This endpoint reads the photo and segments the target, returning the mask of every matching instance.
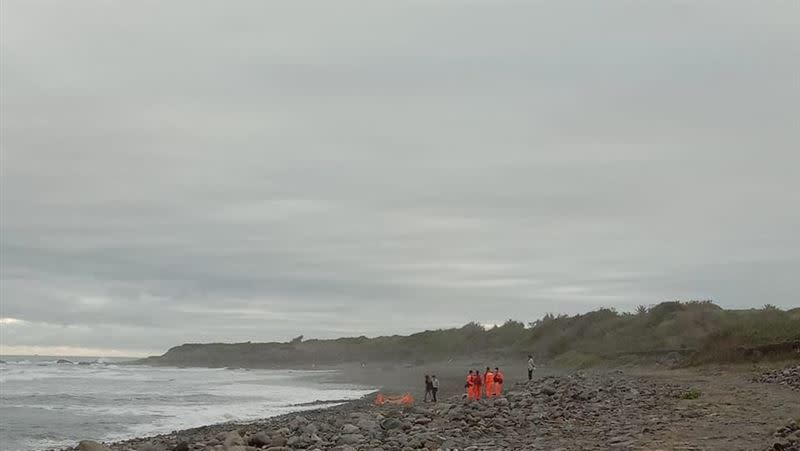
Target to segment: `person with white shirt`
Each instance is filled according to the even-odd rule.
[[[532,380],[533,372],[536,369],[532,355],[528,355],[527,367],[528,371],[528,381]]]

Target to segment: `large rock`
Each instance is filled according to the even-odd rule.
[[[317,423],[311,422],[301,428],[303,433],[311,434],[315,434],[319,432],[320,431],[320,427]]]
[[[543,386],[540,391],[546,395],[551,396],[555,394],[556,392],[555,388],[551,386]]]
[[[382,429],[386,430],[390,430],[400,428],[404,425],[403,424],[399,419],[389,417],[381,421],[380,425]]]
[[[359,428],[364,430],[369,431],[375,430],[379,428],[379,424],[375,421],[367,419],[362,418],[355,424]]]
[[[259,432],[249,437],[248,442],[249,445],[259,448],[272,444],[272,440],[270,436],[269,436],[264,432]]]
[[[360,434],[342,434],[338,441],[338,444],[351,445],[359,444],[365,440],[364,436]]]
[[[301,428],[309,423],[308,419],[303,416],[297,415],[299,416],[294,417],[289,424],[289,428],[292,430],[297,430]]]
[[[351,424],[345,424],[342,429],[343,434],[355,434],[360,432],[360,428],[356,426]]]
[[[754,379],[754,381],[764,383],[771,383],[785,385],[796,390],[800,390],[800,363],[798,365],[772,371],[766,372]]]
[[[227,433],[223,442],[225,448],[229,448],[235,446],[244,446],[245,444],[244,440],[238,431],[232,431]]]
[[[102,444],[101,443],[89,440],[85,440],[78,443],[77,451],[109,451],[109,448]]]

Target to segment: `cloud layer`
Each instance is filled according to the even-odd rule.
[[[2,278],[0,324],[3,347],[67,347],[153,353],[186,341],[236,341],[399,333],[477,321],[532,320],[547,312],[575,313],[607,305],[622,309],[672,299],[711,298],[727,307],[798,306],[795,284],[800,267],[799,111],[800,36],[790,3],[714,2],[617,3],[484,1],[340,2],[71,2],[10,0],[2,5]]]

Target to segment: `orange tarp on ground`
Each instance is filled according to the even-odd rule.
[[[382,393],[378,393],[374,402],[374,404],[380,406],[386,404],[395,404],[408,406],[413,405],[414,400],[412,396],[408,393],[401,396],[393,396],[383,395]]]

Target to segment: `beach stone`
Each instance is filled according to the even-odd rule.
[[[109,448],[102,444],[98,442],[89,440],[85,440],[78,443],[77,451],[109,451]]]
[[[357,427],[361,429],[369,431],[375,430],[379,428],[379,426],[378,422],[372,420],[361,418],[356,424]]]
[[[272,444],[272,439],[264,432],[259,432],[254,435],[250,436],[247,443],[251,446],[257,447],[259,448],[268,445]]]
[[[342,429],[343,434],[355,434],[360,432],[360,428],[354,425],[350,424],[345,424]]]
[[[556,394],[556,390],[551,386],[543,386],[540,391],[546,395],[551,396],[555,394]]]
[[[267,448],[267,451],[292,451],[292,448],[285,446],[275,446]]]
[[[291,436],[286,440],[286,444],[288,447],[295,448],[302,447],[302,446],[304,442],[300,436]]]
[[[303,416],[299,415],[295,417],[294,417],[289,424],[289,428],[292,430],[297,430],[309,423],[308,419]]]
[[[189,451],[190,448],[188,442],[184,441],[180,441],[173,449],[173,451]]]
[[[380,424],[381,428],[385,430],[390,430],[400,428],[403,426],[403,423],[399,420],[395,418],[387,418],[380,422]]]
[[[244,440],[240,434],[238,430],[230,432],[226,434],[223,443],[225,448],[229,449],[235,446],[245,446]]]
[[[360,443],[365,440],[364,436],[360,434],[344,434],[338,439],[338,444],[342,444],[351,445]]]
[[[308,423],[310,424],[305,425],[302,429],[302,433],[314,434],[320,431],[320,427],[317,423],[313,422]]]
[[[145,443],[136,450],[139,451],[165,451],[165,448],[162,446],[156,445],[152,443]]]
[[[766,372],[753,379],[754,382],[779,384],[790,387],[796,390],[800,390],[800,364],[788,367],[783,369],[775,370]]]

